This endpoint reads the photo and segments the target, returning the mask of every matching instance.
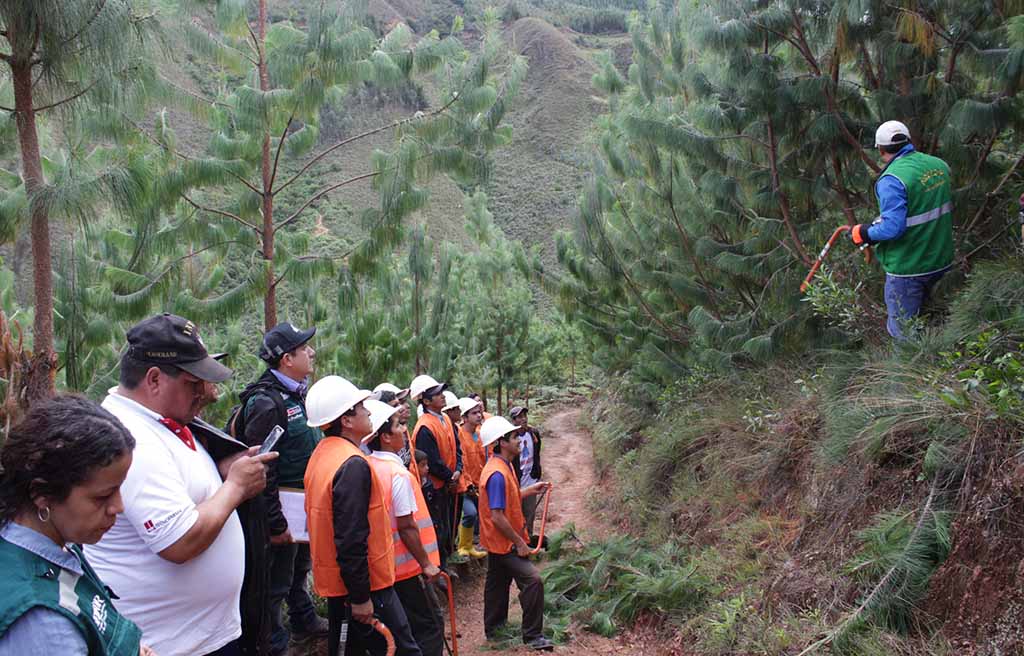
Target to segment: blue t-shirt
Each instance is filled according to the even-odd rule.
[[[486,488],[488,496],[488,505],[491,510],[504,510],[506,507],[505,479],[503,474],[499,472],[494,472],[488,479],[486,483]]]

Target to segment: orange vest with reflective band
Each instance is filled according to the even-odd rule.
[[[384,502],[383,488],[366,456],[347,439],[328,436],[319,442],[308,462],[304,478],[306,509],[315,592],[322,597],[336,597],[347,596],[348,592],[342,580],[334,538],[334,522],[332,492],[334,478],[339,468],[352,457],[359,457],[367,461],[371,468],[371,489],[368,512],[370,530],[368,540],[368,563],[371,592],[394,586],[395,578],[394,552],[389,514]],[[386,496],[390,499],[390,487]]]
[[[416,449],[416,439],[421,427],[426,426],[433,435],[437,444],[442,460],[449,469],[454,472],[456,467],[456,458],[455,437],[450,420],[445,417],[444,421],[425,410],[413,430],[411,443],[412,449]],[[430,478],[436,490],[443,488],[447,482],[430,474]]]
[[[474,439],[472,432],[463,425],[459,427],[459,434],[462,450],[464,471],[463,476],[468,484],[472,484],[480,486],[480,478],[486,459],[479,438]]]
[[[505,483],[505,497],[506,505],[504,513],[514,531],[530,541],[525,531],[525,521],[522,509],[519,481],[509,463],[499,456],[494,456],[488,460],[482,471],[479,500],[480,540],[481,544],[488,552],[501,555],[510,553],[514,548],[514,544],[500,532],[494,524],[487,492],[487,482],[494,473],[502,473]]]
[[[405,478],[412,487],[417,508],[413,516],[419,531],[419,537],[431,563],[440,568],[440,560],[436,532],[419,482],[413,480],[413,474],[398,463],[382,458],[370,457],[369,461],[383,487],[389,492],[386,496],[385,503],[390,518],[393,514],[393,500],[390,493],[395,475]],[[418,575],[422,572],[422,568],[401,538],[397,525],[397,520],[392,519],[391,526],[394,546],[395,580],[402,581]]]

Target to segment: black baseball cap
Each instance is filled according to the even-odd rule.
[[[270,329],[264,336],[259,353],[259,357],[266,362],[270,362],[299,347],[308,342],[314,335],[316,331],[315,327],[303,331],[290,323],[285,322],[277,325]]]
[[[525,407],[521,406],[515,406],[509,410],[509,416],[513,419],[524,413],[528,413],[528,411]]]
[[[215,383],[223,382],[232,376],[232,371],[210,356],[199,334],[198,327],[191,321],[179,316],[168,313],[164,313],[144,320],[129,329],[127,335],[129,355],[136,360],[157,365],[172,365],[205,381]]]

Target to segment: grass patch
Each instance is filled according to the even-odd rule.
[[[656,546],[631,537],[617,536],[572,550],[567,543],[572,533],[571,527],[551,539],[549,553],[555,559],[543,572],[546,611],[555,626],[565,626],[573,622],[580,624],[587,630],[605,636],[611,636],[644,614],[670,621],[677,621],[701,609],[712,592],[711,582],[704,578],[687,550],[673,542]]]

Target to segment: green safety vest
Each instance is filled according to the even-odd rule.
[[[892,161],[882,175],[895,177],[903,183],[907,194],[907,229],[899,238],[878,243],[876,252],[886,273],[897,276],[911,276],[937,272],[950,266],[954,256],[952,225],[952,210],[951,173],[947,164],[941,159],[915,151]]]
[[[33,608],[42,607],[61,614],[73,623],[84,637],[90,656],[139,656],[142,631],[133,623],[119,614],[113,606],[109,592],[86,561],[79,546],[67,547],[82,564],[83,572],[82,576],[58,566],[31,552],[0,538],[0,570],[5,573],[0,579],[0,635],[4,634],[20,617]]]
[[[279,486],[303,489],[304,485],[304,477],[307,464],[322,435],[320,430],[307,425],[307,417],[304,407],[295,395],[283,393],[276,389],[268,389],[252,396],[247,403],[245,409],[248,413],[255,398],[260,394],[279,395],[282,400],[287,422],[285,435],[281,438],[274,450],[280,454],[277,460],[277,481]]]

